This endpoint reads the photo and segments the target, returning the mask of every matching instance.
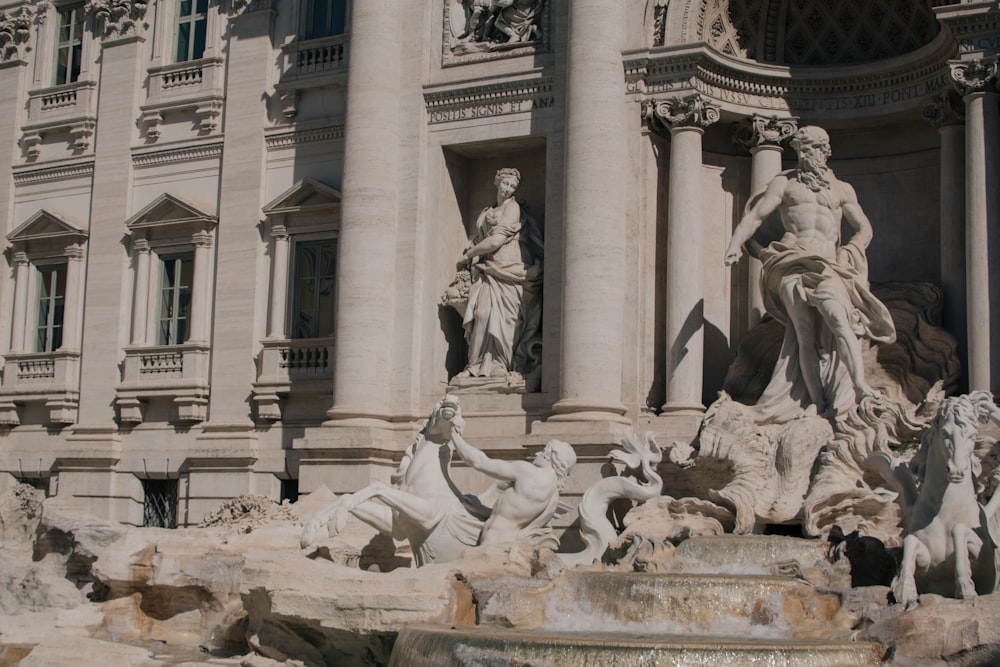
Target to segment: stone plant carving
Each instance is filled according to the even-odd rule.
[[[863,397],[880,395],[865,381],[860,336],[885,343],[895,340],[895,329],[887,308],[869,292],[865,251],[872,238],[872,226],[862,210],[852,187],[836,178],[826,164],[831,151],[826,131],[812,125],[798,130],[791,141],[799,157],[798,168],[776,176],[763,193],[755,197],[733,235],[724,260],[730,266],[740,258],[744,244],[752,242],[751,249],[762,260],[761,288],[767,313],[787,325],[782,351],[770,383],[758,404],[761,421],[786,421],[799,416],[810,405],[814,414],[844,414]],[[780,216],[784,234],[761,249],[753,236],[774,212]],[[842,219],[855,231],[846,244],[839,242]]]
[[[477,218],[471,244],[458,264],[458,274],[442,298],[441,304],[452,307],[462,315],[468,350],[468,365],[455,379],[456,383],[489,385],[533,389],[537,388],[537,377],[527,378],[539,368],[541,343],[541,296],[543,261],[543,243],[537,224],[514,195],[522,179],[517,169],[506,168],[498,171],[494,181],[497,188],[497,204],[484,209]]]
[[[622,447],[624,451],[614,450],[610,452],[611,458],[624,464],[627,470],[639,472],[645,481],[641,481],[625,476],[613,476],[601,479],[585,492],[579,507],[580,521],[580,531],[586,546],[582,552],[571,554],[560,554],[563,560],[571,564],[589,564],[603,560],[610,544],[618,537],[618,533],[607,517],[610,505],[616,500],[625,499],[642,503],[659,496],[662,491],[663,481],[655,469],[662,459],[662,453],[652,434],[647,432],[641,442],[630,429],[622,437]]]
[[[451,29],[454,36],[463,50],[475,49],[475,45],[488,48],[494,48],[505,45],[515,45],[541,39],[541,29],[539,24],[545,0],[452,0],[449,6]]]
[[[19,7],[8,11],[0,12],[0,62],[7,62],[22,56],[30,37],[31,29],[34,15],[31,9],[24,4]]]
[[[941,594],[966,599],[997,591],[997,538],[999,525],[1000,493],[995,493],[984,507],[977,500],[981,463],[975,452],[979,425],[991,421],[1000,423],[1000,411],[988,392],[976,391],[969,394],[944,399],[923,436],[920,448],[908,465],[897,456],[881,452],[875,453],[868,461],[898,493],[905,531],[902,562],[893,589],[897,602],[909,607],[916,603],[919,592]]]
[[[576,460],[572,446],[553,440],[530,462],[493,460],[467,443],[461,435],[464,426],[457,397],[447,394],[434,408],[415,441],[407,450],[389,485],[377,482],[353,494],[346,495],[307,522],[301,538],[303,549],[313,543],[325,525],[331,537],[344,529],[348,512],[394,539],[409,541],[416,566],[457,559],[468,547],[525,539],[534,545],[554,548],[558,545],[549,525],[552,519],[566,509],[559,501],[559,494]],[[479,496],[462,495],[449,476],[452,451],[456,451],[473,467],[497,479],[498,483]]]
[[[102,21],[106,37],[125,36],[135,34],[140,27],[144,29],[147,25],[143,22],[149,3],[143,0],[87,0],[86,11]]]

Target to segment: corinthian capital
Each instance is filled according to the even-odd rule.
[[[782,143],[793,135],[798,129],[797,118],[780,118],[776,116],[771,117],[756,114],[735,126],[733,141],[752,152],[755,148],[768,147],[780,147]]]
[[[971,93],[995,90],[997,79],[997,62],[995,58],[983,58],[974,60],[956,61],[949,63],[952,81],[959,93],[964,96]]]
[[[964,123],[964,106],[954,91],[947,91],[943,94],[935,95],[922,111],[922,118],[939,128]]]
[[[22,58],[27,48],[34,16],[34,12],[27,5],[23,5],[0,12],[0,62],[7,62]]]
[[[92,13],[101,29],[105,38],[124,37],[139,34],[147,27],[143,20],[149,4],[146,0],[88,0],[85,8],[88,13]]]
[[[694,128],[703,129],[720,119],[720,108],[706,100],[699,93],[685,97],[670,98],[665,100],[648,102],[644,112],[644,116],[653,130],[676,130],[686,128]]]

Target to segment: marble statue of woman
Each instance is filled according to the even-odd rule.
[[[471,277],[463,324],[468,345],[468,365],[456,379],[472,377],[500,378],[537,364],[529,348],[539,337],[540,318],[541,241],[530,219],[514,195],[520,184],[521,176],[517,169],[505,168],[498,171],[494,182],[497,188],[496,204],[484,209],[477,218],[471,244],[458,264],[459,270],[469,269]]]

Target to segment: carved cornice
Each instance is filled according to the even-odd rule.
[[[220,141],[212,144],[171,148],[141,153],[133,153],[133,167],[140,168],[183,162],[216,159],[221,158],[223,145]]]
[[[424,93],[424,97],[431,124],[492,117],[548,108],[554,106],[553,81],[552,76],[545,76],[458,87],[450,87],[444,90],[429,90]]]
[[[627,92],[632,95],[654,97],[700,93],[726,110],[743,115],[758,113],[765,115],[808,115],[812,118],[845,116],[854,117],[868,109],[877,113],[920,108],[927,98],[951,87],[947,62],[955,53],[954,39],[943,30],[930,44],[910,54],[886,61],[874,69],[870,64],[819,68],[793,68],[736,59],[717,53],[703,44],[693,44],[627,52],[624,61]]]
[[[92,14],[101,27],[104,39],[109,39],[139,35],[149,26],[143,21],[148,7],[148,2],[144,0],[88,0],[85,7],[86,12]]]
[[[265,137],[266,148],[269,152],[294,147],[302,144],[338,140],[344,138],[344,125],[339,125],[318,128],[283,132],[269,135]]]
[[[995,91],[997,81],[998,67],[996,58],[982,58],[962,61],[954,61],[949,64],[951,79],[957,91],[963,96],[973,93]]]
[[[922,111],[923,118],[939,128],[964,123],[964,115],[965,107],[953,91],[934,96]]]
[[[695,129],[702,130],[720,119],[720,111],[719,107],[709,102],[702,96],[698,94],[681,97],[677,97],[648,102],[644,110],[643,115],[653,130],[663,134],[684,129]]]
[[[39,168],[22,169],[15,167],[14,174],[14,184],[18,186],[47,182],[65,180],[82,177],[92,177],[94,170],[93,160],[83,163],[67,165],[50,166]]]
[[[23,4],[18,7],[0,12],[0,62],[8,62],[23,58],[28,47],[32,26],[36,13],[28,6]]]
[[[792,136],[798,129],[797,118],[780,118],[776,116],[766,116],[755,114],[748,119],[734,127],[733,142],[752,152],[755,148],[774,147],[780,148],[782,143]]]

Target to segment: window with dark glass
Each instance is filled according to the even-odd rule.
[[[66,264],[46,265],[38,267],[38,283],[36,352],[51,352],[61,347],[66,287]]]
[[[297,339],[329,337],[333,335],[334,315],[334,288],[336,261],[336,241],[300,242],[296,244],[294,284],[295,291],[292,330],[292,337]]]
[[[301,38],[305,40],[343,34],[346,29],[346,0],[307,0],[304,4],[303,29]]]
[[[177,528],[178,480],[174,479],[157,480],[149,479],[141,480],[144,494],[143,503],[143,527]]]
[[[208,0],[179,0],[177,13],[176,36],[176,62],[183,62],[202,58],[204,54],[206,41]]]
[[[82,59],[82,44],[84,13],[83,3],[61,6],[57,10],[57,23],[55,84],[58,85],[75,82],[79,79]]]
[[[161,258],[161,267],[159,322],[157,345],[174,345],[184,343],[188,336],[191,311],[193,260],[191,255]]]

